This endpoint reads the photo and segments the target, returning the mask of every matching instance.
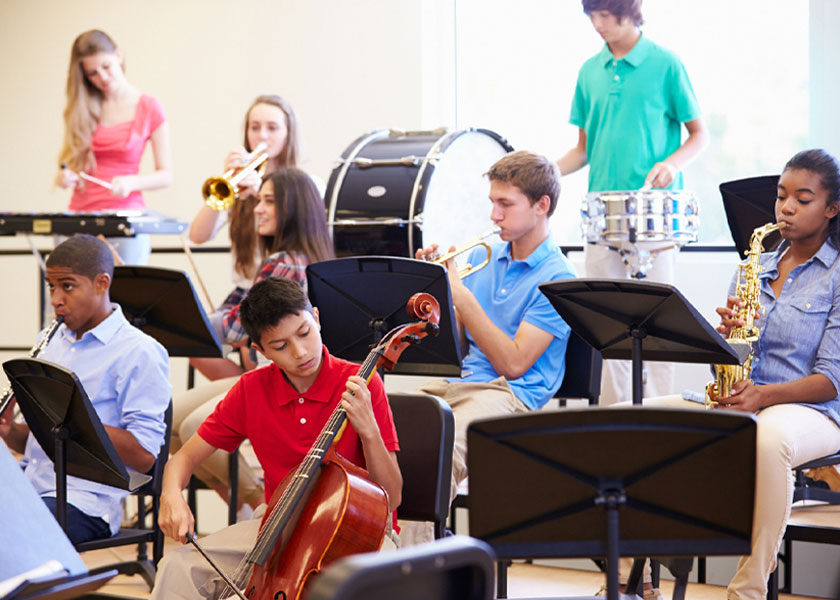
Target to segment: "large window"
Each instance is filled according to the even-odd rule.
[[[695,191],[701,206],[701,244],[731,244],[718,188],[721,182],[751,176],[778,173],[788,158],[807,145],[809,95],[808,0],[644,0],[645,33],[656,42],[676,52],[685,63],[712,137],[710,146],[686,171],[686,188]],[[578,69],[585,60],[599,51],[602,44],[577,0],[526,0],[515,5],[503,0],[456,0],[457,96],[458,127],[475,126],[488,127],[507,137],[516,149],[529,149],[557,158],[577,142],[577,130],[567,122]],[[586,169],[564,179],[560,205],[552,224],[562,244],[580,244],[580,202],[586,191]]]

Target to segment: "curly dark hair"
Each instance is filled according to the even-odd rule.
[[[113,279],[114,263],[113,255],[107,244],[90,234],[76,234],[63,242],[51,251],[46,261],[46,267],[63,267],[70,268],[72,272],[87,277],[92,281],[100,274],[104,273]]]

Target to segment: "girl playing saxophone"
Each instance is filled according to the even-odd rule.
[[[761,254],[757,281],[760,286],[759,301],[765,312],[755,320],[759,335],[754,344],[751,377],[734,383],[728,395],[715,397],[718,409],[757,413],[757,470],[751,556],[742,557],[728,589],[728,598],[765,599],[767,581],[776,564],[776,558],[790,511],[793,486],[792,467],[835,452],[840,446],[840,253],[840,166],[835,158],[822,150],[806,150],[795,155],[785,166],[778,182],[775,215],[783,241],[775,251]],[[726,306],[716,309],[722,320],[717,330],[728,338],[733,329],[746,326],[740,310],[744,300],[735,293],[734,280]],[[680,396],[644,400],[645,405],[663,406],[686,405]]]

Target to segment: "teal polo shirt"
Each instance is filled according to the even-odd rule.
[[[548,347],[524,375],[507,381],[517,398],[530,409],[537,409],[543,406],[561,385],[565,371],[565,352],[571,329],[555,310],[546,296],[541,293],[538,286],[543,282],[576,277],[574,268],[549,235],[525,260],[514,260],[510,251],[510,243],[499,243],[492,245],[490,261],[486,267],[464,279],[464,284],[473,294],[492,322],[512,339],[522,322],[527,322],[551,334],[553,338]],[[465,330],[469,351],[462,364],[461,382],[489,382],[499,377],[488,358],[475,342],[470,332]],[[485,248],[476,248],[471,253],[468,262],[477,265],[486,255]]]
[[[700,109],[686,70],[679,58],[672,52],[652,42],[642,35],[629,53],[622,59],[615,59],[606,43],[600,53],[586,61],[580,69],[570,115],[570,123],[584,130],[587,138],[586,152],[589,164],[589,191],[634,190],[643,186],[646,177],[653,165],[671,155],[681,144],[681,124],[700,117]],[[682,173],[678,173],[671,188],[681,189],[683,185]]]

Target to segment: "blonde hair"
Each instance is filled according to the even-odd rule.
[[[229,213],[229,229],[234,260],[234,268],[236,272],[245,277],[253,278],[256,274],[255,256],[257,249],[257,236],[254,224],[253,210],[257,203],[256,197],[238,198]],[[278,95],[268,94],[258,96],[251,104],[246,112],[244,127],[244,146],[249,153],[253,150],[248,142],[248,132],[250,113],[257,104],[267,104],[278,108],[285,114],[287,133],[285,145],[276,159],[276,167],[296,167],[300,148],[297,118],[289,102]]]
[[[74,41],[71,51],[66,88],[67,103],[64,112],[65,131],[63,144],[59,157],[59,164],[64,164],[76,171],[93,169],[96,163],[91,147],[91,139],[98,125],[103,95],[87,78],[82,67],[82,59],[100,53],[115,53],[117,49],[116,44],[105,32],[98,30],[90,30],[79,35]]]

